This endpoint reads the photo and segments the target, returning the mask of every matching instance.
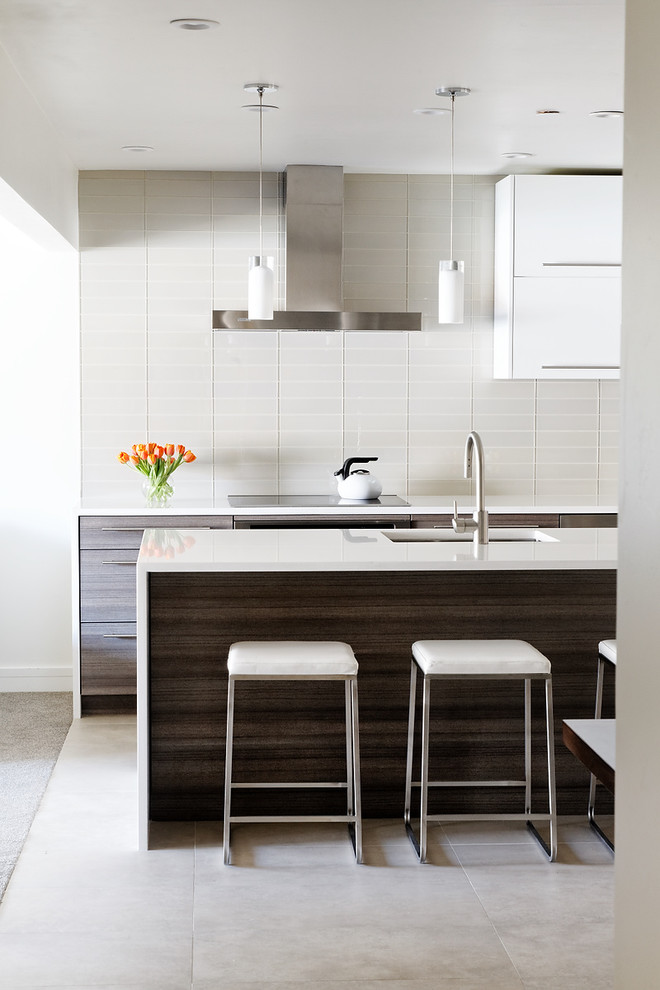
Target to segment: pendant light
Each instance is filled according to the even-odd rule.
[[[277,106],[264,104],[263,99],[264,93],[277,91],[278,86],[271,83],[249,83],[244,85],[244,91],[258,93],[260,103],[246,105],[242,108],[259,113],[259,255],[250,256],[248,278],[248,320],[273,320],[274,281],[273,258],[264,256],[263,249],[263,113],[272,110],[278,110]]]
[[[449,260],[439,261],[438,284],[438,323],[443,324],[462,324],[464,320],[464,262],[455,260],[453,244],[454,210],[454,110],[456,97],[469,95],[471,89],[463,87],[440,87],[435,90],[436,96],[449,96],[451,100],[450,114],[450,223]]]

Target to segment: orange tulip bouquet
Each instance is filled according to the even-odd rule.
[[[165,507],[173,494],[173,489],[169,480],[174,471],[184,462],[189,463],[196,459],[196,455],[182,445],[169,444],[162,446],[155,443],[133,445],[131,454],[122,451],[117,455],[121,464],[128,464],[144,476],[145,480],[143,484],[148,506],[153,507]]]

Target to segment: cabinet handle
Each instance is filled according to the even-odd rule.
[[[541,366],[543,370],[620,370],[620,365],[551,365],[544,365]]]
[[[102,638],[107,638],[128,639],[136,639],[138,635],[134,634],[103,634]]]
[[[577,268],[582,267],[601,268],[605,267],[610,268],[618,268],[622,267],[621,263],[607,262],[543,262],[541,267],[556,267]]]
[[[101,530],[103,532],[143,532],[145,527],[116,527],[110,528],[106,527],[102,527]]]
[[[102,565],[123,566],[131,566],[136,567],[136,561],[105,561],[101,561]]]
[[[132,532],[144,532],[145,528],[159,528],[157,525],[152,527],[148,526],[144,527],[101,528],[101,532],[115,532],[119,533]],[[185,526],[177,527],[176,528],[207,530],[221,528],[223,527],[199,526],[195,526],[187,523]],[[171,527],[163,527],[167,529]]]

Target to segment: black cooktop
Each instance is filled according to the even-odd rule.
[[[234,507],[310,507],[355,506],[375,507],[380,506],[406,506],[410,504],[397,495],[382,495],[378,498],[365,500],[344,499],[336,495],[232,495],[228,496],[229,504]]]

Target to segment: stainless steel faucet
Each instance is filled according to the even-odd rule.
[[[454,510],[452,522],[453,530],[458,533],[474,532],[474,543],[480,545],[488,545],[488,514],[485,507],[485,458],[483,446],[480,436],[477,432],[471,431],[467,438],[464,456],[464,478],[473,478],[473,458],[475,462],[474,474],[476,486],[477,504],[472,520],[459,518],[457,508],[457,501],[454,499]]]

